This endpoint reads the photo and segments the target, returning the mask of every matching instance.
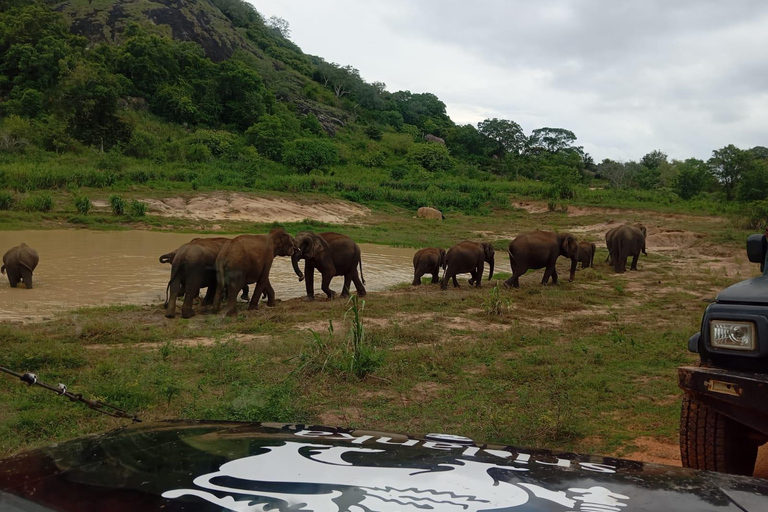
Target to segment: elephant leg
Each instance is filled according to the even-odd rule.
[[[342,290],[341,294],[341,298],[345,298],[349,297],[350,291],[350,287],[352,279],[351,278],[351,272],[344,276],[344,281]]]
[[[365,288],[361,281],[356,267],[351,274],[351,279],[354,284],[357,291],[357,297],[364,297],[367,293]]]
[[[24,283],[26,287],[26,289],[32,289],[33,287],[32,271],[26,268],[22,268],[21,271],[21,278]]]
[[[432,278],[431,282],[432,284],[436,284],[439,283],[439,268],[432,273]]]
[[[543,285],[547,284],[552,274],[553,270],[554,269],[550,266],[546,266],[544,274],[541,283]]]
[[[417,286],[421,285],[421,279],[424,274],[425,273],[421,267],[417,267],[414,272],[414,278],[412,282],[412,286]],[[435,282],[434,280],[433,278],[433,282]]]
[[[508,288],[510,287],[519,288],[519,277],[525,273],[525,271],[521,272],[519,268],[512,266],[512,276],[504,282],[504,286]]]
[[[474,270],[470,284],[476,286],[477,288],[481,288],[481,284],[483,269],[484,271],[483,267],[479,267]]]
[[[247,283],[246,285],[244,285],[242,289],[241,300],[246,301],[250,300],[249,299],[249,288]]]
[[[456,277],[456,275],[455,273],[452,277],[453,286],[456,288],[459,288],[460,286]]]
[[[444,273],[443,277],[440,283],[440,287],[442,291],[447,289],[447,285],[450,279],[451,275],[450,276],[451,272],[450,266]]]
[[[185,290],[185,296],[181,311],[182,313],[182,318],[190,318],[196,315],[193,308],[194,299],[199,296],[200,288],[200,279],[191,279],[186,283]]]
[[[235,316],[237,313],[237,295],[242,286],[239,283],[232,280],[228,280],[226,287],[226,292],[227,296],[226,299],[227,305],[226,312],[226,316]],[[217,286],[217,295],[219,291]]]
[[[267,300],[267,307],[276,307],[275,292],[268,279],[266,284],[264,292],[266,296]]]
[[[216,286],[215,281],[214,283],[210,283],[206,290],[206,293],[201,304],[203,306],[210,306],[213,302],[215,295],[216,290]]]
[[[558,284],[558,274],[556,268],[557,267],[553,267],[551,275],[552,281],[554,285]]]
[[[12,288],[16,288],[18,284],[21,279],[21,277],[20,273],[14,270],[8,269],[7,270],[7,274],[9,281],[10,285]]]
[[[180,280],[176,278],[169,284],[170,292],[168,301],[166,304],[166,312],[165,314],[166,318],[174,318],[176,314],[176,302],[182,287]]]
[[[314,300],[314,266],[309,261],[305,261],[305,269],[304,271],[307,296],[306,299],[312,301],[310,300]]]
[[[633,258],[631,264],[630,270],[637,271],[637,264],[639,257],[639,253],[634,255],[633,254]]]
[[[330,288],[330,283],[333,277],[330,273],[322,273],[321,288],[326,295],[328,299],[332,299],[336,296],[336,292]]]

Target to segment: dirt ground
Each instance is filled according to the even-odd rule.
[[[190,219],[210,221],[241,221],[265,223],[274,222],[299,222],[305,219],[311,219],[315,221],[340,224],[352,222],[355,218],[367,215],[369,210],[359,205],[341,201],[317,202],[300,202],[283,199],[258,197],[250,194],[217,192],[209,194],[200,194],[190,198],[178,197],[159,199],[141,199],[148,205],[150,214],[166,217],[181,217]],[[105,201],[93,201],[95,208],[104,208],[108,206]]]

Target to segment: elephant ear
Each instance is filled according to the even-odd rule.
[[[494,258],[495,252],[492,244],[488,243],[484,243],[483,245],[486,261],[492,261]]]
[[[447,254],[445,250],[441,248],[439,252],[439,267],[443,269],[446,269],[447,265]]]
[[[327,243],[319,236],[314,233],[308,232],[297,235],[296,239],[299,244],[302,256],[306,259],[316,259],[324,250],[328,249]]]
[[[567,235],[562,241],[561,246],[561,250],[562,254],[569,257],[573,257],[577,255],[578,249],[578,245],[575,239],[572,235]]]

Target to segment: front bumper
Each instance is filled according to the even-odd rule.
[[[687,366],[678,368],[678,377],[679,385],[688,395],[695,395],[696,399],[706,404],[718,412],[735,420],[763,434],[768,436],[768,374],[749,372],[740,372],[725,370],[717,368]]]

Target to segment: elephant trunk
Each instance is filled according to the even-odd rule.
[[[571,265],[569,278],[569,282],[573,282],[574,281],[578,260],[579,259],[575,256],[571,258]]]
[[[305,275],[301,271],[298,264],[299,260],[301,257],[301,250],[294,250],[293,254],[292,254],[291,258],[293,269],[299,279],[299,281],[303,281]]]
[[[491,259],[489,262],[489,272],[488,281],[490,282],[492,278],[494,271],[494,259]]]

